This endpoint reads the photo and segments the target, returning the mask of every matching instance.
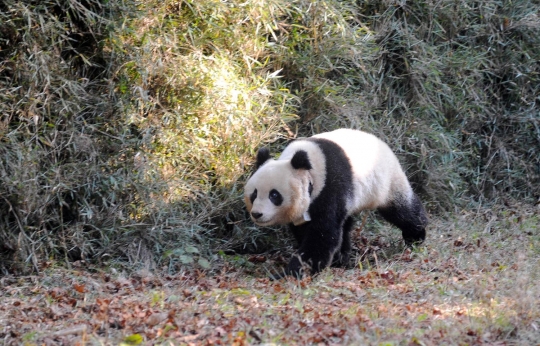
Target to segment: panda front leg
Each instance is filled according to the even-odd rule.
[[[354,221],[353,217],[349,216],[345,221],[342,228],[343,229],[341,246],[339,251],[334,256],[332,266],[335,267],[342,267],[346,268],[349,263],[351,248],[350,233],[354,225]]]
[[[294,248],[297,249],[302,245],[304,239],[304,235],[305,229],[303,228],[292,225],[289,228],[294,237],[296,241],[296,244]]]
[[[343,222],[313,220],[303,225],[297,226],[291,225],[291,231],[295,234],[303,234],[303,238],[299,248],[293,256],[288,265],[285,274],[301,278],[304,273],[314,275],[330,265],[334,255],[340,248],[343,240]]]

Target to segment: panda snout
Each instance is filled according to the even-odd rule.
[[[251,216],[255,219],[260,219],[258,218],[262,217],[263,214],[258,212],[251,212]]]

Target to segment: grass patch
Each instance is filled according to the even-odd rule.
[[[118,343],[129,338],[148,343],[181,345],[190,343],[227,344],[275,343],[282,344],[306,344],[321,343],[380,345],[421,344],[444,344],[453,345],[487,343],[532,344],[538,340],[540,317],[537,307],[539,294],[537,282],[540,275],[538,265],[540,239],[535,231],[538,210],[524,208],[513,211],[510,217],[504,211],[491,209],[458,214],[450,220],[434,219],[426,244],[413,251],[403,251],[385,256],[381,255],[390,245],[379,245],[363,259],[375,265],[359,267],[361,260],[357,259],[356,267],[348,270],[329,268],[316,277],[302,280],[268,281],[266,268],[278,262],[277,256],[270,255],[266,261],[247,268],[239,267],[226,256],[220,256],[212,271],[185,269],[174,275],[163,272],[140,271],[133,273],[98,270],[94,272],[50,268],[38,276],[18,278],[6,277],[1,281],[0,336],[7,345],[21,342],[94,343]],[[376,239],[370,239],[368,245],[373,247]]]
[[[184,266],[206,269],[218,250],[226,253],[261,252],[288,245],[289,239],[277,233],[257,229],[245,219],[241,198],[242,186],[258,146],[270,143],[277,152],[286,140],[340,127],[358,128],[372,132],[388,142],[401,159],[414,186],[433,215],[458,208],[537,203],[540,193],[538,104],[540,47],[537,3],[526,0],[504,3],[443,0],[435,4],[417,3],[392,4],[382,1],[220,1],[216,0],[148,1],[49,0],[40,2],[5,0],[0,6],[0,273],[37,273],[53,260],[68,264],[92,262],[125,267],[168,268],[172,273]]]

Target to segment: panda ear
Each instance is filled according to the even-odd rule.
[[[296,152],[291,160],[291,164],[294,169],[303,169],[310,170],[312,167],[308,157],[307,151],[300,150]]]
[[[256,161],[255,171],[259,169],[264,163],[270,159],[270,153],[268,149],[269,148],[263,147],[259,149],[257,154]]]

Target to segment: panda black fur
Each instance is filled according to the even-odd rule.
[[[408,245],[425,240],[425,228],[428,222],[426,213],[418,197],[413,191],[396,157],[386,144],[373,135],[357,130],[341,129],[290,142],[278,160],[271,159],[269,151],[265,148],[260,149],[257,155],[256,170],[246,184],[244,198],[252,219],[257,225],[266,226],[288,224],[300,247],[287,266],[285,274],[301,277],[304,265],[308,265],[312,275],[331,264],[347,265],[351,248],[350,232],[354,224],[352,216],[362,210],[377,209],[384,218],[401,229],[404,240]]]

